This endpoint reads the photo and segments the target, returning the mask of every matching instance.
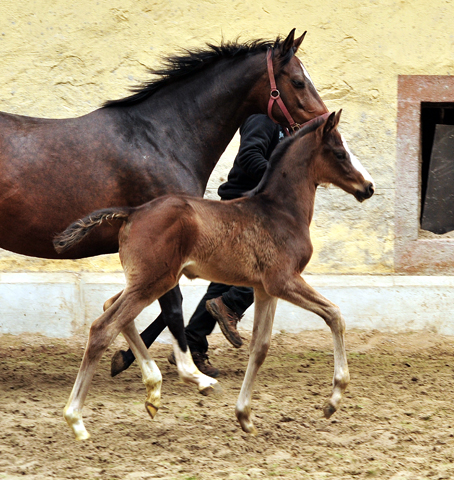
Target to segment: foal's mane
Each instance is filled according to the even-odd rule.
[[[136,104],[144,100],[163,87],[183,78],[188,77],[200,71],[222,59],[230,59],[267,51],[270,48],[275,49],[283,41],[278,36],[275,41],[265,40],[259,39],[241,43],[237,41],[229,42],[222,41],[220,45],[207,44],[205,48],[201,48],[192,50],[182,49],[181,54],[169,56],[164,58],[161,67],[157,69],[149,69],[149,73],[158,77],[148,82],[145,82],[130,89],[133,94],[122,99],[105,101],[103,108],[121,106],[128,106]],[[292,47],[287,54],[279,60],[281,67],[287,64],[294,54]]]
[[[267,168],[259,184],[252,190],[244,194],[244,196],[251,197],[263,192],[268,180],[281,162],[281,161],[285,156],[287,152],[294,142],[305,136],[307,134],[316,130],[326,119],[329,114],[324,114],[305,123],[296,133],[280,142],[273,152],[268,162]]]

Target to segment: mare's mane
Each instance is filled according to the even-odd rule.
[[[324,114],[305,123],[296,133],[291,136],[286,138],[280,142],[274,150],[268,162],[267,168],[259,184],[252,190],[244,194],[244,196],[251,197],[256,195],[262,192],[268,182],[268,180],[282,160],[293,143],[297,141],[309,133],[317,129],[326,119],[328,115]]]
[[[163,59],[162,67],[157,69],[150,69],[149,73],[158,77],[148,82],[143,83],[130,89],[133,94],[124,98],[116,100],[109,100],[104,103],[103,108],[134,105],[144,100],[163,87],[183,78],[188,77],[198,72],[222,59],[230,59],[267,51],[270,48],[274,49],[279,46],[281,42],[281,38],[277,37],[275,41],[257,39],[243,43],[237,41],[231,42],[226,42],[222,41],[220,45],[207,44],[205,48],[190,50],[182,49],[182,53],[178,55],[174,55]],[[292,47],[287,54],[279,60],[281,67],[287,64],[295,53]]]

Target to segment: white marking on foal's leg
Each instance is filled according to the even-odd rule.
[[[71,406],[71,397],[63,411],[63,415],[66,421],[72,430],[75,436],[76,440],[85,440],[91,437],[87,431],[84,425],[81,409],[76,409]]]
[[[336,306],[333,317],[329,323],[332,333],[334,348],[334,365],[333,388],[331,397],[324,408],[324,416],[328,418],[339,409],[343,395],[350,381],[349,371],[348,366],[345,348],[344,336],[345,328],[345,322],[338,308]]]
[[[175,358],[179,375],[181,379],[184,383],[195,383],[198,387],[199,392],[205,395],[209,395],[213,393],[220,393],[222,390],[219,383],[216,379],[210,377],[200,372],[194,364],[189,348],[184,353],[181,349],[176,339],[172,336],[172,340]]]
[[[343,135],[341,134],[343,145],[346,151],[349,153],[352,164],[363,176],[365,180],[371,181],[374,187],[375,187],[375,183],[373,179],[369,173],[365,168],[360,162],[358,158],[352,153]]]
[[[145,407],[151,418],[154,418],[161,404],[161,397],[162,375],[156,364],[151,358],[133,322],[132,322],[124,328],[122,332],[135,356],[139,364],[142,374],[142,379],[147,391],[147,398],[145,403]]]
[[[235,413],[243,431],[255,435],[257,432],[251,417],[251,402],[254,382],[260,367],[265,360],[271,339],[272,328],[277,302],[277,298],[269,296],[263,291],[254,288],[254,321],[252,337],[250,347],[250,355],[246,372],[238,399],[236,404]]]
[[[89,389],[90,384],[95,372],[97,361],[98,363],[99,358],[95,358],[92,362],[88,357],[87,353],[89,346],[88,342],[84,355],[76,380],[67,403],[63,410],[63,416],[75,435],[76,440],[85,440],[91,437],[85,428],[82,415],[82,408]]]

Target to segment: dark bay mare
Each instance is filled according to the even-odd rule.
[[[165,194],[187,194],[202,197],[213,168],[238,128],[249,115],[260,112],[266,113],[270,104],[272,117],[284,125],[296,127],[327,111],[315,88],[295,54],[305,35],[295,39],[293,29],[285,40],[222,44],[172,57],[156,73],[157,79],[139,88],[128,98],[107,102],[104,107],[84,116],[66,119],[43,119],[0,113],[0,247],[21,254],[45,258],[66,258],[73,259],[118,252],[118,232],[122,222],[114,220],[91,233],[86,239],[66,254],[57,256],[52,244],[53,235],[65,229],[68,224],[94,210],[118,205],[137,206]],[[177,286],[159,301],[162,311],[157,325],[161,330],[166,324],[182,321],[181,295]],[[286,116],[276,102],[270,102],[270,81],[267,54],[270,60],[280,97],[274,89],[272,96],[281,98],[289,111]]]
[[[211,201],[187,196],[165,196],[136,208],[124,207],[100,210],[74,223],[55,240],[56,251],[63,253],[75,246],[105,221],[119,220],[124,223],[119,233],[120,257],[126,275],[126,286],[123,292],[113,298],[110,306],[92,325],[80,370],[64,412],[65,418],[79,440],[89,438],[82,419],[82,408],[97,365],[103,353],[121,331],[139,362],[147,392],[146,409],[153,419],[161,403],[160,396],[162,376],[135,327],[134,320],[141,311],[176,285],[183,274],[190,278],[200,277],[211,281],[233,285],[254,287],[255,313],[248,367],[236,407],[236,415],[244,431],[252,434],[256,431],[251,418],[251,401],[254,379],[268,351],[277,299],[281,298],[317,314],[323,318],[332,331],[334,346],[334,373],[332,394],[323,411],[328,419],[339,407],[343,393],[350,381],[344,342],[345,323],[338,307],[310,287],[300,276],[312,255],[309,227],[313,214],[316,189],[319,184],[332,183],[362,201],[374,194],[373,182],[368,175],[355,168],[336,128],[340,117],[340,113],[323,115],[309,122],[297,133],[280,144],[272,156],[262,181],[248,197],[224,202]],[[183,323],[168,325],[174,337],[173,347],[179,373],[183,382],[194,382],[202,393],[208,394],[219,386],[217,380],[202,374],[195,366],[185,340]]]

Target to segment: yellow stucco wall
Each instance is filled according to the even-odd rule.
[[[158,65],[160,55],[171,53],[182,47],[189,48],[226,39],[275,38],[277,34],[286,35],[292,27],[297,27],[297,34],[308,29],[308,34],[299,53],[328,107],[333,110],[343,108],[342,130],[353,150],[377,181],[377,194],[361,206],[351,197],[333,188],[319,191],[312,231],[315,254],[307,271],[314,273],[391,273],[393,269],[393,207],[396,136],[397,74],[454,75],[454,9],[452,1],[388,0],[349,1],[345,0],[326,0],[322,2],[254,0],[244,2],[225,0],[208,1],[182,0],[80,0],[76,2],[49,0],[3,0],[0,4],[0,110],[27,115],[59,118],[81,115],[98,107],[104,100],[126,96],[129,87],[149,78],[146,69]],[[76,262],[66,261],[49,262],[0,252],[0,271],[83,270],[112,271],[120,269],[116,256],[93,258]],[[208,195],[212,196],[230,167],[237,145],[234,141],[210,180]]]

